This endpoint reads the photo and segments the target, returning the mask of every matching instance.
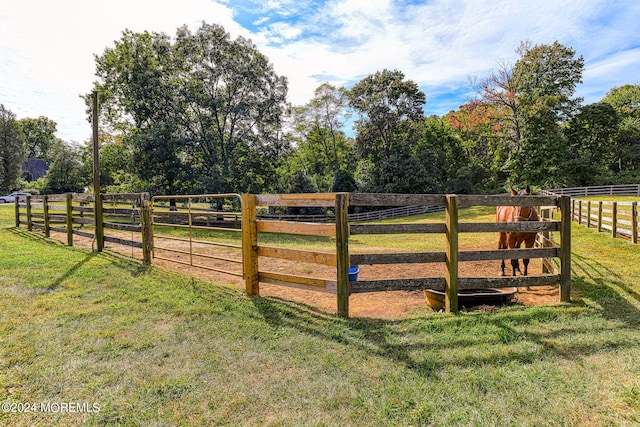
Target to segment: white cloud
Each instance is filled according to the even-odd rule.
[[[640,70],[640,47],[637,48],[615,53],[606,57],[587,63],[583,75],[584,82],[589,82],[588,86],[583,86],[579,92],[579,95],[584,97],[587,103],[591,103],[599,101],[610,89],[627,84],[640,84],[640,75],[637,70]]]
[[[633,39],[638,43],[638,31],[632,32],[629,26],[638,27],[640,12],[634,2],[628,2],[631,10],[625,10],[625,4],[617,4],[615,11],[607,2],[597,1],[545,0],[534,2],[471,0],[456,2],[434,1],[406,6],[385,0],[371,1],[346,0],[330,2],[326,8],[319,11],[325,18],[320,23],[332,23],[325,37],[315,37],[311,40],[301,40],[280,49],[279,53],[272,57],[298,66],[287,66],[292,94],[305,94],[297,98],[308,99],[312,96],[314,87],[309,87],[310,80],[315,80],[316,86],[323,82],[308,76],[334,76],[332,83],[356,81],[366,75],[385,68],[402,70],[407,77],[418,82],[427,93],[428,99],[431,91],[437,94],[448,89],[470,96],[467,83],[469,77],[485,75],[502,61],[513,63],[517,58],[516,49],[522,41],[529,40],[535,44],[558,41],[577,50],[577,55],[584,55],[588,65],[590,57],[614,50]],[[615,25],[599,20],[602,15],[608,15]],[[626,25],[624,34],[618,29],[621,25]],[[585,81],[590,72],[586,68]]]
[[[250,34],[233,21],[231,11],[224,6],[205,0],[186,0],[171,4],[149,0],[122,0],[104,1],[66,0],[62,1],[30,0],[13,1],[0,0],[0,50],[2,57],[0,64],[0,73],[3,77],[0,87],[0,101],[19,117],[47,116],[58,123],[58,136],[64,139],[82,142],[91,137],[91,129],[85,118],[85,108],[79,94],[90,92],[95,70],[94,54],[100,54],[120,38],[123,30],[164,32],[173,35],[178,27],[184,24],[197,27],[203,20],[221,22],[229,32]]]
[[[469,96],[468,76],[485,76],[502,61],[513,63],[517,58],[515,50],[523,39],[538,43],[559,42],[572,47],[585,58],[584,84],[578,91],[589,102],[596,102],[611,87],[638,81],[640,34],[640,2],[629,0],[612,3],[604,0],[540,0],[533,2],[510,0],[424,0],[328,0],[324,2],[293,0],[238,1],[190,0],[171,2],[152,0],[87,1],[83,0],[0,0],[0,101],[20,117],[46,116],[58,122],[59,136],[65,139],[84,140],[90,137],[90,129],[85,120],[84,106],[78,95],[89,91],[94,77],[94,54],[100,54],[120,37],[123,30],[164,32],[171,35],[184,23],[195,29],[202,21],[221,24],[234,36],[241,35],[251,38],[273,63],[277,73],[288,77],[290,100],[297,105],[307,102],[318,85],[324,82],[349,86],[367,75],[386,68],[402,70],[407,78],[418,82],[427,95],[427,110],[443,113],[455,108]],[[243,22],[251,28],[242,28],[238,22]]]
[[[292,25],[282,22],[278,22],[271,25],[269,25],[267,29],[259,33],[266,40],[270,43],[279,44],[291,40],[295,39],[302,34],[302,30]]]

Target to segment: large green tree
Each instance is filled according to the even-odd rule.
[[[60,143],[51,155],[51,164],[46,176],[46,183],[45,192],[50,193],[83,192],[86,185],[88,184],[89,180],[86,170],[81,160],[80,147],[65,143]]]
[[[421,164],[427,165],[427,176],[423,180],[429,179],[430,186],[421,190],[424,192],[443,193],[447,192],[458,193],[472,193],[475,188],[476,175],[470,155],[470,148],[465,142],[455,131],[446,118],[430,117],[425,119],[421,136],[414,148],[414,157],[418,159]]]
[[[601,101],[610,105],[614,108],[620,118],[615,146],[616,159],[612,168],[619,176],[618,181],[623,182],[630,182],[637,179],[640,174],[640,85],[636,84],[634,85],[629,84],[618,87],[612,88]]]
[[[24,136],[15,115],[0,103],[0,193],[7,193],[16,189],[21,167],[24,157]]]
[[[349,103],[358,116],[355,122],[357,152],[360,158],[356,175],[360,187],[363,191],[378,192],[423,192],[429,188],[429,183],[417,177],[428,177],[429,164],[419,164],[412,152],[412,148],[421,136],[424,117],[423,106],[427,98],[415,82],[406,79],[403,72],[396,70],[391,71],[386,69],[365,77],[348,91]]]
[[[121,135],[102,132],[99,137],[100,184],[103,192],[112,193],[130,193],[148,191],[148,182],[142,181],[135,172],[134,163],[134,158],[132,148],[125,143]],[[92,176],[93,170],[93,149],[92,145],[88,145],[80,149],[81,158],[84,165],[87,176]]]
[[[184,27],[179,28],[175,40],[164,34],[124,32],[122,39],[96,59],[99,82],[95,85],[101,96],[101,118],[110,131],[122,132],[125,143],[132,149],[138,175],[149,183],[153,192],[174,193],[185,191],[221,192],[240,191],[261,191],[273,182],[278,161],[287,144],[280,135],[281,115],[285,105],[287,87],[285,79],[276,75],[270,63],[249,40],[239,37],[233,41],[222,26],[203,23],[195,33]]]
[[[601,101],[612,105],[622,117],[633,117],[640,118],[640,84],[629,84],[612,88]]]
[[[388,158],[398,149],[402,152],[403,148],[397,146],[403,141],[413,139],[407,132],[416,129],[410,125],[412,121],[418,121],[424,118],[423,107],[427,98],[414,81],[406,80],[403,72],[396,70],[391,71],[386,69],[367,76],[359,82],[348,92],[350,105],[360,116],[355,122],[357,133],[356,142],[363,156],[375,162]]]
[[[286,142],[282,140],[280,132],[283,111],[286,105],[287,83],[286,79],[275,74],[272,65],[250,40],[240,37],[233,40],[222,26],[203,24],[194,34],[186,27],[179,28],[175,45],[176,56],[181,62],[180,86],[184,97],[185,115],[183,121],[187,138],[194,144],[193,149],[200,161],[198,165],[198,177],[206,188],[223,192],[242,189],[256,191],[271,184],[279,156],[286,147]]]
[[[582,107],[569,123],[565,132],[569,145],[568,156],[565,163],[566,183],[571,186],[601,185],[610,183],[612,179],[612,172],[610,166],[615,162],[618,151],[616,147],[617,131],[620,119],[616,111],[609,103],[596,103]]]
[[[582,56],[577,57],[574,49],[567,47],[556,41],[551,44],[532,45],[531,43],[522,43],[518,51],[520,57],[512,67],[502,66],[499,72],[492,74],[480,84],[480,98],[501,113],[495,122],[501,125],[502,139],[500,150],[505,152],[505,162],[502,168],[510,172],[510,180],[516,182],[527,182],[539,185],[555,185],[563,183],[564,177],[562,162],[567,157],[568,145],[562,128],[574,116],[582,100],[574,95],[578,84],[582,82],[582,72],[585,64]]]
[[[19,120],[25,140],[25,157],[28,159],[42,159],[50,163],[53,159],[53,153],[58,146],[62,143],[55,135],[57,125],[55,121],[51,120],[43,116],[36,118],[27,118]]]
[[[122,136],[123,144],[132,151],[136,165],[135,172],[140,178],[148,183],[150,191],[161,194],[174,194],[184,190],[180,177],[189,175],[191,165],[186,161],[184,137],[179,126],[179,101],[176,74],[177,67],[170,38],[163,33],[136,33],[126,29],[113,48],[107,48],[101,56],[96,56],[96,74],[101,80],[95,84],[100,100],[100,124],[103,129]],[[91,106],[91,98],[87,96],[87,104]]]
[[[321,191],[331,191],[339,171],[341,171],[341,183],[345,177],[345,173],[350,166],[350,157],[352,150],[351,140],[345,135],[344,126],[349,117],[347,93],[345,89],[324,83],[315,90],[314,98],[305,105],[292,108],[291,120],[292,136],[296,146],[295,154],[291,160],[291,168],[295,170],[301,169],[307,171],[315,185]]]
[[[476,188],[491,192],[502,191],[505,183],[505,177],[502,169],[508,157],[509,152],[502,147],[505,140],[505,126],[502,122],[502,114],[494,105],[478,100],[473,100],[461,106],[458,110],[449,112],[444,118],[457,132],[468,152],[469,167],[473,170],[474,184]]]

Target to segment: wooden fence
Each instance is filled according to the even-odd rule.
[[[560,284],[560,300],[570,300],[571,275],[571,204],[569,196],[512,196],[373,194],[348,193],[241,195],[240,212],[195,211],[191,200],[197,196],[168,196],[161,199],[182,198],[187,200],[187,215],[180,215],[165,207],[154,207],[147,193],[124,195],[102,195],[102,212],[95,212],[92,196],[64,195],[20,198],[16,202],[16,226],[26,225],[29,230],[42,229],[47,237],[51,231],[66,233],[68,245],[73,245],[73,235],[95,238],[105,229],[119,232],[118,237],[104,234],[104,241],[141,247],[145,262],[152,262],[154,239],[154,219],[166,221],[166,226],[221,230],[226,232],[236,230],[241,232],[242,272],[248,296],[260,293],[260,282],[332,293],[336,295],[338,314],[348,316],[350,294],[399,290],[419,290],[430,289],[444,291],[446,312],[458,312],[458,290],[534,286]],[[349,237],[369,234],[439,234],[445,237],[444,250],[435,252],[355,253],[349,251]],[[481,223],[459,222],[459,207],[503,205],[560,208],[560,221],[546,214],[542,221],[511,223]],[[348,210],[353,207],[385,207],[430,206],[445,210],[445,222],[434,223],[350,223]],[[519,259],[524,258],[559,259],[559,264],[543,261],[548,274],[522,277],[459,277],[459,264],[463,262]],[[537,248],[528,249],[467,251],[458,249],[460,233],[496,233],[505,231],[538,231],[541,243]],[[380,278],[373,280],[349,280],[349,266],[357,265],[415,264],[438,263],[445,266],[445,273],[440,277]],[[258,219],[258,207],[332,208],[335,214],[334,223],[312,223]],[[330,238],[335,241],[335,250],[326,252],[262,245],[258,242],[260,233],[273,233]],[[328,278],[299,274],[286,270],[269,271],[260,264],[260,258],[273,258],[286,261],[308,263],[322,267]],[[548,235],[559,231],[561,246],[556,245]],[[195,243],[190,234],[188,241],[190,247]],[[210,224],[209,221],[222,221],[223,225]],[[133,235],[130,240],[124,237],[129,231]],[[241,218],[239,231],[237,220],[238,213]],[[192,221],[203,221],[207,224],[196,224]],[[179,254],[182,249],[170,248]],[[190,266],[194,255],[190,253]]]
[[[481,196],[326,193],[320,194],[277,195],[242,195],[243,251],[246,291],[250,295],[259,294],[260,282],[331,292],[337,295],[338,314],[348,316],[350,294],[396,290],[418,290],[431,289],[445,291],[445,311],[458,312],[458,290],[549,285],[559,283],[561,301],[570,300],[571,273],[570,198],[565,196]],[[443,251],[422,253],[405,253],[358,254],[349,252],[349,236],[366,234],[408,234],[412,233],[436,233],[446,235],[446,244]],[[349,206],[405,206],[409,205],[442,206],[446,212],[446,222],[440,223],[398,224],[349,224],[347,213]],[[469,251],[459,251],[459,233],[496,232],[502,231],[533,231],[545,233],[559,232],[562,246],[553,245],[547,240],[543,247],[528,249]],[[459,263],[470,261],[505,260],[522,258],[558,258],[560,268],[547,275],[520,277],[487,277],[461,278],[458,274]],[[458,208],[462,206],[498,206],[502,205],[530,205],[560,208],[561,219],[531,222],[507,223],[459,223]],[[426,277],[349,281],[348,266],[358,264],[406,264],[411,263],[444,263],[447,267],[445,277]],[[256,219],[257,206],[315,207],[334,207],[336,220],[334,224],[296,223]],[[331,253],[263,246],[258,244],[258,233],[282,233],[300,235],[335,237],[335,251]],[[259,264],[259,257],[273,257],[335,267],[335,279],[324,279],[263,270]]]
[[[630,239],[632,243],[638,243],[638,215],[637,202],[596,201],[586,200],[574,200],[572,202],[572,219],[580,224],[585,224],[588,228],[592,227],[596,228],[598,232],[604,231],[608,231],[612,237],[622,237]]]
[[[632,243],[638,243],[638,216],[637,201],[605,201],[572,199],[571,219],[588,227],[596,228],[598,232],[608,231],[612,237],[621,237],[630,239]],[[554,195],[569,195],[575,197],[600,196],[606,195],[625,196],[640,196],[640,184],[631,184],[627,185],[617,185],[544,190],[543,194]]]
[[[566,195],[574,197],[603,196],[601,195],[621,195],[640,196],[640,184],[626,184],[624,185],[611,185],[601,186],[581,187],[563,188],[544,190],[541,192],[543,195],[547,194],[560,195]]]
[[[101,250],[102,246],[106,242],[142,249],[144,261],[150,262],[150,239],[144,235],[149,232],[150,216],[144,211],[149,202],[149,193],[134,193],[132,194],[102,194],[102,210],[96,212],[94,195],[71,194],[32,196],[21,196],[15,200],[15,210],[16,226],[25,225],[30,232],[35,229],[42,231],[46,237],[50,237],[51,231],[65,233],[68,247],[74,245],[74,235],[96,240],[96,246]],[[114,230],[114,233],[105,234],[105,230]],[[128,238],[129,233],[122,232],[130,232],[132,236]]]

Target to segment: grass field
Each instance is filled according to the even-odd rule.
[[[244,296],[240,289],[150,267],[108,252],[96,254],[13,229],[13,207],[0,205],[0,402],[0,425],[13,426],[47,425],[202,426],[208,425],[339,426],[639,426],[640,422],[640,247],[573,224],[573,303],[541,307],[509,306],[493,312],[433,313],[427,308],[397,320],[343,319],[300,304],[272,298]],[[379,240],[365,245],[394,246],[394,242]]]

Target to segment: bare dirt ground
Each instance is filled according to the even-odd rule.
[[[349,300],[349,311],[351,316],[390,319],[407,315],[417,310],[423,310],[428,307],[422,291],[390,291],[386,292],[352,294]],[[444,266],[435,264],[403,264],[401,265],[368,265],[360,266],[359,280],[370,280],[384,278],[429,277],[442,277],[444,273]],[[260,283],[260,295],[304,303],[320,311],[336,312],[336,298],[334,294]],[[269,258],[260,258],[260,270],[331,279],[335,277],[334,268],[330,267],[291,262],[284,260]],[[159,267],[184,273],[221,283],[230,284],[240,289],[244,288],[243,278],[236,276],[156,258],[152,263]],[[539,305],[553,304],[559,300],[559,293],[557,285],[527,288],[519,288],[510,304]],[[460,264],[460,277],[497,277],[499,272],[499,260],[488,262],[468,262]],[[241,265],[223,261],[194,257],[194,263],[241,273]],[[217,255],[227,258],[240,259],[239,251],[204,246],[194,248],[195,252]],[[114,252],[138,259],[142,258],[142,250],[117,244],[106,243],[105,248]],[[179,253],[157,251],[161,256],[184,262],[189,263],[189,255]],[[86,238],[74,236],[74,245],[90,248],[96,243]],[[188,249],[183,242],[162,241],[162,246],[183,250]],[[532,260],[529,269],[531,274],[539,274],[542,268],[539,260]],[[66,242],[66,234],[52,232],[50,237]],[[481,306],[474,309],[495,310],[496,306]],[[507,262],[507,272],[512,269]],[[136,234],[134,238],[140,240]]]

